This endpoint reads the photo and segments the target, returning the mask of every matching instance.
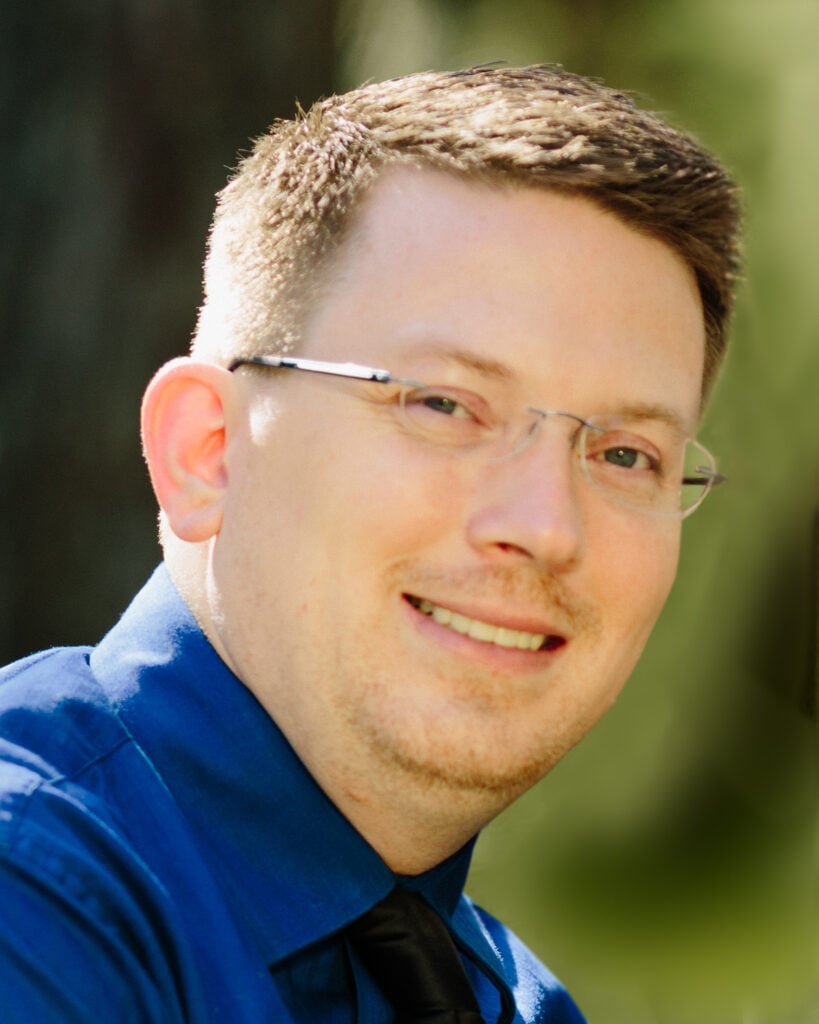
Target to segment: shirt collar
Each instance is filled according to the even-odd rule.
[[[341,929],[387,894],[397,881],[422,892],[439,912],[450,918],[461,896],[471,858],[472,842],[429,873],[410,879],[399,879],[319,788],[272,719],[214,651],[174,587],[166,568],[161,565],[114,629],[91,654],[91,665],[128,731],[160,775],[193,831],[237,912],[243,916],[267,963],[275,963]]]

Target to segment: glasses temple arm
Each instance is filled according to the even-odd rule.
[[[695,471],[701,475],[695,476],[687,476],[682,479],[682,485],[699,485],[708,483],[711,486],[716,486],[727,481],[727,477],[716,471],[698,466]]]

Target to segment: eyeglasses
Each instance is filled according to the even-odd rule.
[[[529,447],[547,418],[562,418],[573,422],[570,445],[583,476],[607,499],[618,505],[651,515],[687,517],[700,505],[712,487],[726,480],[717,470],[714,457],[705,447],[659,415],[648,414],[595,416],[587,419],[566,411],[528,407],[514,415],[506,415],[495,402],[472,389],[449,386],[432,386],[392,375],[389,371],[360,365],[280,356],[258,356],[234,359],[227,367],[231,372],[244,365],[303,371],[399,387],[395,409],[407,431],[439,448],[455,452],[482,452],[491,462],[508,459]]]

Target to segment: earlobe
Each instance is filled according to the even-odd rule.
[[[220,367],[181,358],[171,361],[159,370],[148,386],[142,404],[142,436],[144,450],[155,494],[173,532],[183,540],[196,543],[207,540],[219,533],[228,479],[226,461],[227,405],[232,376]]]

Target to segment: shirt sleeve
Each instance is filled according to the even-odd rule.
[[[187,1016],[181,1000],[183,964],[175,973],[172,941],[163,942],[161,896],[139,865],[130,863],[115,835],[66,794],[39,788],[34,793],[6,792],[0,805],[0,1003],[4,1024],[100,1024],[101,1020],[129,1024],[180,1024]]]

